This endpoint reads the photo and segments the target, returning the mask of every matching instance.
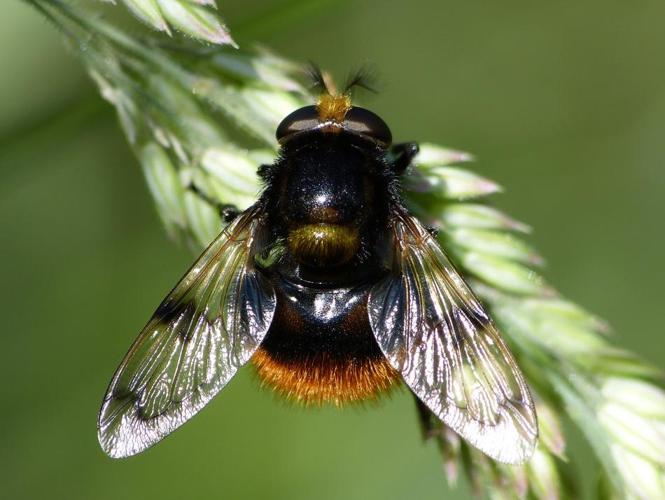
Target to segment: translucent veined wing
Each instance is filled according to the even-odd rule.
[[[393,223],[395,253],[392,273],[372,288],[369,299],[369,315],[371,326],[380,347],[392,366],[400,371],[407,385],[438,418],[477,448],[498,461],[514,464],[522,463],[532,455],[537,439],[537,419],[528,387],[520,370],[492,321],[478,300],[453,267],[436,241],[417,219],[399,210]]]
[[[276,302],[273,288],[254,266],[253,257],[261,244],[262,228],[262,211],[256,204],[237,217],[206,250],[165,299],[144,328],[118,368],[109,386],[99,414],[98,435],[101,446],[109,456],[116,458],[129,456],[141,452],[166,436],[202,409],[225,385],[241,366],[247,362],[263,340],[272,320]]]

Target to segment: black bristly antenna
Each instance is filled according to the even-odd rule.
[[[374,69],[366,64],[354,71],[349,75],[341,93],[339,93],[335,84],[329,72],[321,70],[319,66],[310,61],[305,69],[308,76],[311,82],[311,90],[315,90],[332,96],[339,95],[351,95],[354,88],[361,88],[370,92],[374,93],[378,92],[376,84],[377,79]]]
[[[317,90],[321,93],[325,93],[333,96],[337,94],[337,89],[332,79],[331,75],[327,72],[322,71],[320,67],[314,63],[310,61],[306,67],[307,74],[312,83],[311,86],[311,90]]]
[[[365,64],[352,73],[350,74],[344,87],[344,94],[350,94],[354,88],[361,88],[373,93],[377,93],[378,92],[376,84],[377,78],[374,70],[370,65]]]

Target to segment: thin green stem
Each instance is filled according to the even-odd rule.
[[[40,13],[59,31],[71,42],[77,40],[77,37],[64,25],[57,19],[49,9],[48,7],[59,7],[59,2],[56,0],[22,0]]]

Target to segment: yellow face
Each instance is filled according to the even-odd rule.
[[[316,106],[320,121],[323,122],[331,121],[339,123],[342,123],[347,113],[351,108],[351,98],[349,94],[335,95],[329,93],[325,93],[320,96]]]

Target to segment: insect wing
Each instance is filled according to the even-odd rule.
[[[449,261],[436,241],[416,218],[399,211],[395,216],[393,227],[395,246],[395,262],[392,273],[373,288],[369,298],[369,314],[371,326],[380,347],[392,366],[400,371],[407,385],[438,418],[483,452],[498,461],[514,464],[522,463],[532,455],[537,439],[537,419],[528,387],[520,370],[489,316]]]
[[[215,240],[160,305],[119,366],[107,391],[99,414],[98,435],[101,446],[109,456],[116,458],[129,456],[141,452],[166,436],[202,409],[225,385],[241,366],[247,362],[263,340],[273,318],[276,302],[273,288],[254,267],[253,256],[261,235],[261,211],[256,205],[238,216]]]

